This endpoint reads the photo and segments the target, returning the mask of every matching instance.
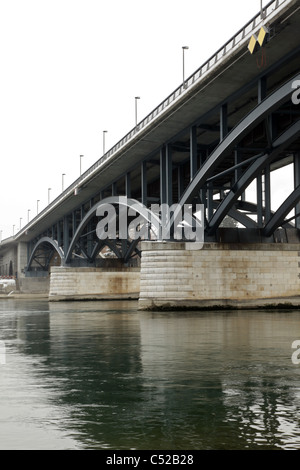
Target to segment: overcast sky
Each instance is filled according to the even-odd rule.
[[[0,53],[1,73],[0,102],[0,228],[3,240],[16,231],[27,223],[28,215],[32,218],[37,214],[37,199],[40,211],[48,204],[48,187],[52,201],[62,191],[62,174],[65,173],[64,184],[65,190],[79,175],[81,153],[83,172],[103,155],[103,130],[107,130],[106,139],[107,151],[135,125],[135,96],[140,96],[138,103],[138,120],[142,119],[182,82],[182,46],[190,46],[185,55],[186,76],[191,74],[249,20],[260,10],[260,0],[78,0],[0,0]]]

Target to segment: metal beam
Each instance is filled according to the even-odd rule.
[[[228,133],[228,120],[227,115],[228,111],[228,107],[227,103],[225,104],[223,104],[220,109],[220,143],[225,138]]]
[[[267,80],[266,76],[262,76],[264,77],[260,77],[258,81],[258,103],[260,103],[266,98],[267,94]]]
[[[270,165],[267,165],[264,174],[264,202],[265,208],[264,221],[265,225],[270,219],[271,215],[271,172]]]
[[[131,174],[129,171],[125,176],[125,193],[128,198],[132,197],[131,196]]]
[[[263,177],[262,173],[258,174],[258,175],[256,179],[256,186],[257,206],[257,224],[260,229],[263,225],[263,211],[262,207],[263,203],[263,187],[262,189],[263,181]]]
[[[191,181],[194,177],[197,171],[197,130],[196,126],[192,126],[190,130],[190,179]]]
[[[166,203],[170,206],[172,205],[173,199],[173,174],[172,153],[172,149],[171,145],[168,144],[166,147]]]
[[[300,120],[291,126],[278,138],[277,138],[273,144],[273,150],[269,153],[259,156],[255,162],[251,165],[232,188],[226,197],[220,205],[210,221],[207,229],[207,233],[210,234],[214,233],[217,228],[234,203],[251,182],[259,175],[266,166],[270,164],[272,160],[281,153],[288,144],[300,134]],[[271,220],[275,217],[273,216]]]
[[[279,227],[283,224],[286,216],[297,204],[300,200],[300,184],[289,196],[279,208],[275,213],[263,230],[263,234],[268,237]]]
[[[147,206],[147,162],[145,161],[144,160],[141,164],[141,200],[143,205]]]
[[[297,188],[300,184],[300,153],[296,153],[295,152],[293,161],[294,171],[294,188]],[[295,226],[296,228],[300,228],[300,218],[298,215],[295,219]],[[297,203],[295,207],[295,211],[297,215],[298,214],[300,213],[300,203]]]
[[[64,253],[68,253],[67,252],[69,248],[70,241],[69,230],[69,224],[68,215],[65,215],[63,219],[63,243]]]
[[[165,204],[167,200],[166,189],[167,185],[166,180],[166,148],[162,147],[160,151],[160,198],[161,204]]]

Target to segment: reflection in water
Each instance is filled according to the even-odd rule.
[[[59,448],[132,449],[300,449],[300,368],[291,363],[291,343],[297,338],[300,315],[299,311],[279,312],[179,312],[160,313],[138,312],[136,302],[90,302],[50,303],[42,301],[15,301],[11,299],[0,303],[0,340],[5,342],[7,353],[7,364],[0,367],[0,448]]]

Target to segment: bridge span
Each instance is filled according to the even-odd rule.
[[[300,0],[272,0],[133,129],[13,237],[2,241],[0,248],[0,275],[17,275],[20,291],[50,290],[50,299],[119,297],[140,298],[140,308],[186,306],[199,307],[213,304],[232,305],[259,301],[273,303],[275,298],[297,302],[300,284],[299,258],[300,248],[300,47]],[[99,205],[108,198],[125,197],[150,211],[154,204],[181,207],[186,203],[191,208],[194,219],[199,204],[203,209],[202,225],[204,246],[187,247],[185,239],[164,241],[115,236],[102,240],[97,235]],[[272,176],[276,170],[293,167],[294,181],[287,198],[277,207],[274,200],[282,188],[272,186]],[[116,206],[116,216],[120,222],[121,208]],[[148,235],[151,227],[147,219]]]

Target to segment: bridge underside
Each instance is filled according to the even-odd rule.
[[[140,252],[140,244],[138,239],[120,239],[117,232],[115,239],[99,240],[96,229],[100,219],[96,214],[98,205],[107,197],[124,196],[150,209],[153,204],[188,204],[195,208],[197,203],[204,205],[205,242],[259,242],[263,243],[290,242],[299,242],[300,216],[300,105],[292,99],[295,81],[300,80],[299,69],[299,57],[300,47],[296,47],[293,51],[271,65],[259,63],[260,55],[253,56],[253,67],[256,67],[255,78],[251,78],[237,90],[218,101],[214,95],[211,107],[197,116],[191,113],[189,122],[179,132],[176,112],[173,116],[175,133],[161,144],[156,133],[157,145],[154,150],[142,152],[142,142],[139,148],[138,162],[127,168],[116,178],[111,168],[120,164],[118,160],[106,169],[105,183],[98,186],[87,198],[83,200],[84,186],[80,190],[82,194],[77,207],[65,215],[28,243],[28,270],[48,272],[55,256],[62,264],[76,266],[99,265],[106,259],[117,259],[129,265],[138,263]],[[274,197],[288,189],[271,186],[276,170],[286,168],[293,169],[293,180],[283,200],[278,206]],[[194,100],[193,109],[201,108],[201,93]],[[213,82],[207,86],[206,94],[213,90]],[[188,107],[184,123],[189,121]],[[152,139],[150,132],[146,139]]]

